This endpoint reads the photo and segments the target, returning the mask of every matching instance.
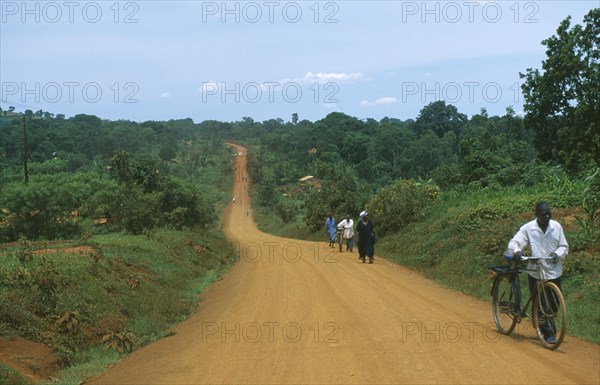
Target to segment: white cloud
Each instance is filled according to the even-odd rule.
[[[291,83],[302,84],[312,84],[316,83],[323,84],[330,82],[347,82],[359,79],[365,79],[363,74],[359,72],[353,73],[317,73],[307,72],[303,77],[290,79],[288,78],[275,82],[258,83],[254,82],[240,83],[231,83],[219,82],[212,80],[202,83],[199,92],[206,94],[214,94],[226,89],[229,87],[238,87],[243,88],[247,87],[251,89],[258,87],[262,90],[269,90],[269,92],[279,89],[284,85]]]
[[[361,72],[346,74],[348,73],[320,73],[322,72],[317,73],[307,72],[301,80],[308,82],[338,81],[342,81],[355,80],[359,79],[364,76]]]
[[[282,82],[312,83],[340,82],[357,80],[365,77],[361,72],[349,73],[336,73],[332,72],[328,73],[324,73],[320,72],[316,73],[311,72],[307,72],[305,75],[299,78],[287,79],[283,79]]]
[[[172,94],[168,92],[164,92],[166,93],[162,93],[160,97],[163,98],[172,98]]]
[[[393,97],[383,97],[378,99],[374,102],[377,104],[393,104],[398,102],[397,98]]]
[[[207,82],[203,82],[199,91],[203,93],[211,93],[211,94],[221,89],[222,87],[222,83],[220,83],[213,81],[209,81]]]
[[[360,104],[361,107],[384,105],[394,104],[398,102],[398,99],[394,97],[388,96],[387,97],[383,97],[379,98],[374,101],[370,102],[366,100],[361,101]]]

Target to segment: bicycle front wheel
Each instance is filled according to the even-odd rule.
[[[535,294],[533,304],[532,317],[533,325],[542,344],[546,348],[552,350],[558,348],[564,339],[567,329],[567,313],[565,301],[560,289],[557,285],[551,282],[544,282],[541,286],[541,292]]]
[[[517,295],[512,284],[512,276],[504,274],[497,276],[493,284],[492,293],[493,300],[492,304],[494,320],[498,330],[501,334],[508,335],[512,333],[518,321],[519,313],[519,306],[516,301]]]

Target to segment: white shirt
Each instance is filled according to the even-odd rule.
[[[344,220],[340,222],[337,226],[339,228],[343,228],[344,230],[343,234],[343,238],[348,239],[352,238],[354,235],[354,231],[353,227],[354,223],[352,219],[348,219],[348,220],[344,219]]]
[[[554,279],[562,276],[562,260],[568,253],[568,244],[565,238],[562,226],[554,220],[550,220],[545,234],[543,233],[536,220],[534,220],[522,226],[509,243],[508,247],[512,254],[522,250],[529,244],[532,257],[548,257],[551,253],[555,253],[558,257],[556,261],[550,260],[540,260],[542,267],[543,279]],[[539,278],[537,271],[530,271],[528,274],[537,279]],[[528,264],[528,269],[536,269],[535,261]]]

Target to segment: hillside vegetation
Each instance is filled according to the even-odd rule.
[[[188,120],[138,123],[125,121],[113,122],[85,114],[70,118],[26,112],[0,118],[0,333],[0,339],[7,342],[18,337],[52,348],[57,363],[51,372],[27,352],[16,357],[18,369],[0,362],[0,383],[30,383],[29,378],[60,377],[60,384],[76,384],[100,372],[123,355],[169,333],[170,326],[186,318],[198,306],[198,293],[234,263],[237,256],[220,230],[219,213],[228,201],[233,178],[233,153],[222,140]],[[27,148],[22,140],[23,125],[27,136]],[[23,162],[25,152],[28,163]]]

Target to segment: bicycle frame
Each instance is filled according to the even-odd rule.
[[[537,278],[534,292],[530,293],[527,303],[522,308],[524,313],[531,303],[536,294],[543,292],[543,283],[548,281],[546,274],[539,263],[536,263],[536,269],[522,268],[516,267],[516,262],[509,259],[512,265],[509,271],[504,270],[498,273],[510,274],[514,276],[512,283],[516,296],[515,301],[520,307],[522,302],[522,298],[520,284],[520,272],[537,272],[540,278]],[[537,258],[525,256],[520,259],[524,261],[529,260],[554,259],[553,257],[541,257]],[[519,314],[522,316],[526,316],[526,314]]]
[[[343,241],[344,228],[342,227],[337,227],[336,234],[337,239],[336,240],[338,244],[340,253],[342,251]]]
[[[523,318],[531,318],[527,312],[527,310],[532,302],[534,296],[530,295],[525,305],[522,305],[522,295],[520,285],[520,273],[527,270],[512,266],[510,270],[494,270],[500,275],[510,275],[510,279],[511,285],[515,294],[515,303],[518,307],[518,311],[513,314],[518,317],[516,322],[520,323]],[[513,313],[516,309],[512,309]]]

